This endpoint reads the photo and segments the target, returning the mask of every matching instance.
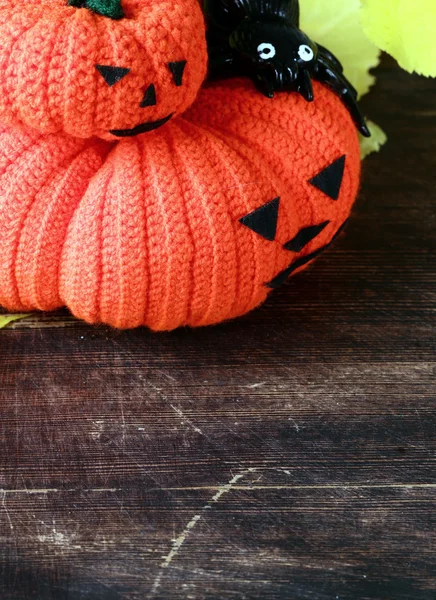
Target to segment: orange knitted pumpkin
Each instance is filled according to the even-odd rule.
[[[73,138],[58,134],[48,136],[16,130],[2,131],[0,138],[0,303],[12,310],[50,310],[66,304],[75,315],[91,323],[103,322],[122,329],[145,325],[156,330],[168,330],[184,325],[207,325],[244,314],[264,301],[269,291],[307,264],[332,241],[348,217],[358,189],[360,166],[359,144],[356,129],[346,108],[330,90],[315,82],[315,100],[311,105],[297,94],[279,93],[274,100],[263,98],[248,80],[233,80],[203,89],[192,109],[159,130],[116,143]]]
[[[204,20],[198,0],[51,0],[0,0],[0,122],[31,127],[43,133],[63,132],[76,137],[86,138],[96,135],[104,138],[125,137],[155,129],[192,104],[206,74],[207,60]]]

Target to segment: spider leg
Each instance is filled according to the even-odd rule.
[[[274,98],[275,94],[274,84],[273,80],[269,77],[267,72],[263,72],[255,74],[253,81],[258,89],[262,94],[270,99]]]
[[[320,54],[336,67],[334,68],[338,71],[343,72],[343,68],[342,64],[332,52],[325,47],[317,43],[317,46]]]
[[[278,79],[278,74],[275,69],[274,66],[270,64],[266,64],[262,69],[256,69],[251,71],[251,78],[257,88],[262,94],[270,99],[274,98],[276,89],[278,89],[277,85]]]
[[[352,93],[357,100],[358,95],[357,91],[351,83],[347,80],[343,74],[343,68],[342,64],[333,53],[323,46],[317,44],[319,52],[318,58],[323,62],[329,65],[335,73],[340,73],[347,82],[349,88]]]
[[[342,73],[338,73],[330,62],[321,53],[315,66],[314,72],[314,76],[317,80],[331,88],[341,99],[349,111],[358,129],[363,136],[370,138],[371,134],[357,103],[357,95],[355,90]]]
[[[303,97],[307,102],[311,102],[314,100],[314,96],[312,82],[310,74],[307,70],[303,70],[300,74],[298,81],[298,91]]]

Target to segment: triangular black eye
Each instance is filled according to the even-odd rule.
[[[187,61],[184,60],[182,61],[171,62],[167,64],[173,76],[174,81],[177,86],[181,86],[183,81],[183,77]]]
[[[127,68],[99,65],[95,65],[97,70],[102,76],[107,84],[111,87],[113,86],[126,76],[131,70]]]
[[[143,108],[149,106],[155,106],[157,103],[156,92],[155,87],[152,83],[147,89],[145,92],[143,99],[140,105]]]
[[[308,227],[301,229],[299,233],[290,241],[283,246],[287,250],[298,253],[308,244],[320,234],[330,222],[329,220],[318,225]]]
[[[338,159],[310,180],[308,182],[334,200],[338,200],[344,173],[346,156],[344,155]]]
[[[280,196],[259,208],[239,220],[241,223],[262,237],[270,241],[274,241],[276,236],[280,200]]]

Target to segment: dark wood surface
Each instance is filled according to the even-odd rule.
[[[436,82],[402,74],[389,59],[379,70],[379,83],[364,103],[366,112],[387,131],[390,145],[364,163],[364,185],[347,234],[307,272],[296,277],[253,314],[235,322],[204,330],[184,330],[159,335],[143,330],[120,332],[86,326],[63,313],[34,317],[0,331],[1,383],[0,466],[0,599],[5,600],[282,599],[297,600],[436,600],[436,419],[435,415],[436,283]]]

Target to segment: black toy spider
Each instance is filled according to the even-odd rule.
[[[341,63],[331,52],[322,46],[311,41],[299,28],[300,12],[298,0],[204,0],[204,12],[209,21],[208,40],[211,77],[249,76],[264,95],[272,99],[276,91],[298,91],[309,103],[314,99],[312,83],[313,78],[330,87],[341,99],[347,107],[359,131],[366,137],[371,136],[357,103],[357,92],[344,75]]]

